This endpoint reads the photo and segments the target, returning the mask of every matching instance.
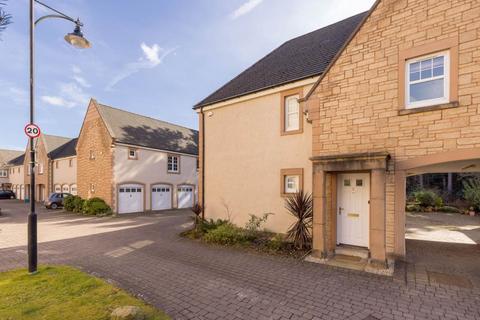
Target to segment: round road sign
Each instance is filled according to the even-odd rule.
[[[29,124],[25,126],[24,130],[26,135],[31,138],[37,138],[39,135],[40,137],[41,132],[40,128],[37,125],[33,124]]]

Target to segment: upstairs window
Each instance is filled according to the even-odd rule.
[[[95,158],[95,154],[94,150],[90,150],[89,158],[90,160],[94,160]]]
[[[8,177],[8,171],[6,170],[2,170],[4,169],[0,170],[0,177],[4,178]]]
[[[128,159],[132,159],[134,160],[138,159],[137,156],[137,150],[135,149],[128,149]]]
[[[449,91],[450,85],[449,72],[450,68],[449,63],[449,52],[442,52],[432,55],[430,55],[408,60],[406,61],[407,65],[405,69],[406,73],[406,104],[407,108],[417,108],[441,104],[449,102]]]
[[[284,109],[285,120],[284,118],[285,124],[285,132],[298,131],[300,128],[300,106],[298,100],[300,95],[291,95],[293,96],[288,96],[284,98],[285,100],[284,105],[285,111]]]
[[[69,167],[72,167],[73,165],[73,159],[69,159]]]
[[[299,191],[299,186],[300,176],[298,175],[289,175],[285,176],[285,188],[284,193],[286,194],[295,193]]]
[[[43,174],[44,172],[44,170],[43,163],[39,163],[38,166],[38,174]]]
[[[170,173],[179,173],[180,169],[179,160],[179,156],[170,155],[168,156],[167,167],[167,171]]]

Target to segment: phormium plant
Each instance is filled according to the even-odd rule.
[[[302,190],[301,190],[285,199],[285,206],[289,213],[296,218],[296,222],[292,224],[287,232],[287,239],[292,240],[296,249],[306,249],[311,247],[311,239],[312,241],[311,229],[313,221],[313,199],[311,195],[306,193]]]

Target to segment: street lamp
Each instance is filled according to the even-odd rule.
[[[75,28],[73,32],[66,35],[65,40],[70,44],[78,48],[89,48],[91,45],[88,40],[84,38],[80,28],[83,26],[79,19],[74,19],[63,13],[37,0],[30,0],[29,4],[30,14],[30,125],[34,125],[34,31],[37,24],[43,20],[50,18],[56,18],[70,21],[75,24]],[[37,215],[35,211],[35,156],[34,137],[29,137],[30,151],[30,211],[28,215],[28,269],[29,273],[35,273],[37,269]],[[37,3],[55,13],[46,15],[35,20],[34,15],[34,4]]]

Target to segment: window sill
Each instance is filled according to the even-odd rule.
[[[300,130],[283,131],[281,133],[282,136],[289,135],[301,134],[303,133],[303,129],[298,129]]]
[[[459,105],[458,101],[454,101],[452,102],[446,103],[429,106],[409,109],[402,109],[398,111],[398,115],[405,115],[418,113],[431,111],[447,109],[454,108],[458,107]]]

